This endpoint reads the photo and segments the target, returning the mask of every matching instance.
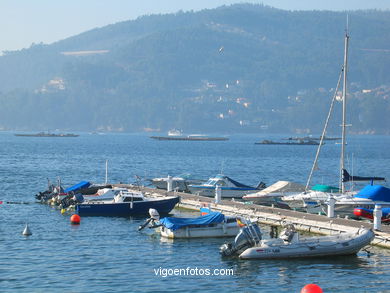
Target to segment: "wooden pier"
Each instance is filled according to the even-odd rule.
[[[331,234],[343,232],[350,232],[362,227],[367,228],[372,228],[373,224],[369,222],[340,218],[329,218],[325,216],[272,207],[265,206],[230,200],[222,200],[217,205],[214,198],[179,192],[168,192],[164,190],[154,189],[141,186],[141,190],[148,194],[153,194],[161,196],[168,196],[176,195],[181,196],[180,207],[197,210],[203,206],[208,206],[214,211],[220,211],[227,215],[236,215],[248,218],[252,221],[270,225],[279,226],[286,222],[294,224],[297,230],[325,234]],[[375,237],[372,244],[386,248],[390,248],[390,226],[382,224],[381,231],[375,231]]]

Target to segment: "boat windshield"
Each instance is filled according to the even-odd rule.
[[[213,179],[209,179],[206,183],[205,185],[211,185],[212,186],[216,184],[217,180]]]
[[[125,197],[124,199],[123,197],[123,202],[127,202],[138,201],[142,201],[144,200],[143,197]]]
[[[210,181],[209,179],[205,185],[215,186],[217,185],[222,186],[226,186],[226,182],[223,180],[214,179],[210,179]]]

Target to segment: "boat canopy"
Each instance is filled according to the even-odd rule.
[[[329,185],[316,184],[310,189],[314,191],[329,192],[331,193],[336,192],[340,192],[340,189],[338,187],[334,187]]]
[[[233,183],[236,187],[245,188],[250,188],[252,187],[238,182],[234,180],[227,176],[226,175],[226,179]]]
[[[380,185],[367,185],[354,196],[357,198],[363,198],[370,199],[374,201],[390,201],[390,189]]]
[[[215,223],[220,223],[224,221],[225,217],[224,215],[218,212],[212,212],[208,214],[197,218],[185,218],[167,217],[160,219],[160,223],[167,228],[173,230],[173,231],[187,226],[194,225],[207,225]]]
[[[65,193],[68,193],[72,191],[76,191],[80,189],[89,187],[91,184],[91,183],[86,181],[82,181],[64,190]]]
[[[220,180],[226,181],[226,183],[221,185],[224,186],[230,182],[233,186],[241,188],[252,188],[252,187],[238,182],[227,176],[223,175],[217,175],[213,178],[210,178],[208,182],[206,184],[214,185],[218,184],[222,184]],[[229,185],[230,184],[226,185],[229,186]]]

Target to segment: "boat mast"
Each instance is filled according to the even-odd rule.
[[[108,160],[106,160],[105,165],[105,185],[109,184],[108,183]]]
[[[348,17],[347,19],[347,26],[345,36],[344,52],[343,79],[342,105],[342,138],[341,147],[340,170],[340,178],[341,192],[344,193],[345,191],[345,184],[342,179],[342,175],[344,167],[345,153],[345,148],[346,142],[345,138],[346,134],[346,105],[347,91],[347,87],[348,55],[348,45],[349,41],[348,26]]]

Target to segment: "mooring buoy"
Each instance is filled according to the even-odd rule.
[[[25,228],[22,233],[24,236],[28,236],[32,235],[32,233],[27,223],[26,224]]]
[[[72,225],[79,225],[80,223],[80,216],[77,214],[73,214],[70,219]]]

